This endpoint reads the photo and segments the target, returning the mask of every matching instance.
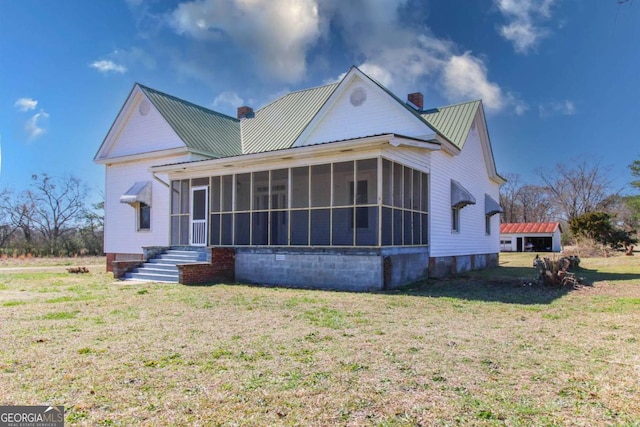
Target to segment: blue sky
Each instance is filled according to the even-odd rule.
[[[32,174],[76,175],[99,193],[104,184],[104,170],[91,161],[135,82],[140,83],[209,108],[234,116],[238,105],[260,107],[287,92],[333,82],[355,64],[401,97],[414,90],[424,92],[426,108],[483,98],[497,167],[502,175],[519,174],[521,183],[538,184],[536,170],[552,168],[557,162],[594,161],[609,170],[614,192],[623,188],[631,180],[628,165],[640,156],[640,0],[351,0],[199,0],[195,1],[129,0],[0,0],[0,133],[2,152],[0,188],[26,189]]]

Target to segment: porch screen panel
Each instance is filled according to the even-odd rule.
[[[288,209],[288,169],[272,170],[271,177],[271,209]]]
[[[413,172],[412,195],[412,202],[411,209],[417,210],[421,209],[421,179],[422,173],[418,171],[414,170]]]
[[[222,195],[221,199],[222,201],[222,211],[227,212],[232,211],[233,205],[232,207],[233,197],[233,175],[226,175],[222,177],[222,191],[221,189]]]
[[[316,209],[311,211],[311,224],[310,228],[311,232],[311,245],[316,246],[329,245],[331,242],[331,209]]]
[[[307,246],[309,243],[309,210],[293,210],[290,215],[291,239],[291,245],[298,245]]]
[[[294,208],[307,208],[309,205],[309,167],[291,168],[292,183],[291,181],[292,194],[291,207]]]
[[[389,246],[393,244],[393,210],[390,208],[384,207],[382,208],[381,231],[382,246]]]
[[[236,175],[236,211],[246,211],[250,210],[251,196],[251,174],[247,173]]]
[[[382,196],[382,201],[383,205],[392,206],[393,198],[393,183],[392,166],[392,162],[386,159],[382,159],[382,183],[383,187]]]
[[[181,183],[181,200],[180,207],[181,205],[180,212],[182,214],[188,214],[189,212],[189,195],[190,189],[189,180],[182,180]]]
[[[412,209],[412,205],[411,201],[412,195],[412,182],[413,184],[412,174],[413,170],[408,167],[404,167],[403,182],[404,187],[403,188],[403,207],[406,209]]]
[[[345,206],[354,204],[354,195],[351,186],[353,185],[354,175],[354,164],[353,160],[348,162],[335,163],[333,166],[333,202],[332,206]]]
[[[366,218],[367,227],[355,227],[356,239],[355,246],[374,246],[378,244],[378,207],[356,207],[356,224],[363,223],[362,218]]]
[[[428,174],[422,172],[421,177],[421,211],[426,212],[428,212],[429,189],[428,182]]]
[[[221,217],[221,234],[220,245],[233,245],[233,214],[223,214]]]
[[[415,245],[419,245],[421,242],[421,216],[419,212],[413,212],[412,215],[413,216],[412,220],[413,239],[412,243]]]
[[[269,194],[270,178],[268,170],[254,173],[253,172],[252,197],[252,245],[269,245],[269,206],[270,198]]]
[[[315,165],[311,167],[311,207],[326,207],[330,206],[331,180],[331,165],[327,164]]]
[[[220,187],[221,183],[221,179],[218,175],[217,177],[212,177],[211,182],[211,187],[210,196],[211,200],[210,204],[212,212],[220,212],[221,208],[221,192]]]
[[[288,245],[288,211],[275,211],[271,213],[271,245]]]
[[[337,208],[332,210],[332,245],[337,246],[352,246],[354,243],[354,233],[353,222],[354,208]]]
[[[254,211],[263,210],[269,210],[269,172],[258,172],[253,174],[253,204],[252,208]]]
[[[393,245],[403,245],[403,223],[402,219],[403,215],[403,211],[399,209],[393,209]]]
[[[210,245],[220,245],[220,236],[221,214],[212,214],[210,217]]]
[[[421,232],[421,244],[425,245],[428,244],[428,214],[421,214],[422,225]]]
[[[267,210],[263,212],[252,212],[252,245],[268,245],[269,214]]]
[[[184,215],[180,217],[180,234],[179,245],[188,245],[189,243],[189,217],[185,215]]]
[[[180,195],[181,181],[172,181],[171,186],[171,214],[181,214],[181,199]]]
[[[403,217],[404,215],[403,222],[403,245],[413,245],[412,217],[412,213],[409,211],[403,211]]]
[[[358,184],[355,203],[358,205],[369,204],[373,204],[377,203],[377,159],[367,159],[365,160],[358,160],[356,164],[356,181]],[[362,183],[366,183],[365,188],[361,188]]]
[[[180,217],[178,216],[172,216],[171,219],[171,245],[179,245],[180,243]]]
[[[235,245],[250,245],[250,213],[246,212],[247,213],[236,213],[234,222],[235,230],[234,236],[235,240]]]
[[[402,208],[403,203],[403,169],[402,165],[393,162],[393,206]]]

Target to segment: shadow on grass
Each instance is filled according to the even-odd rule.
[[[446,279],[429,279],[398,290],[390,293],[398,293],[406,295],[440,298],[453,298],[462,300],[534,305],[539,304],[549,304],[575,290],[570,286],[558,287],[536,284],[534,268],[518,267],[502,267],[470,272]],[[599,273],[596,271],[579,268],[571,271],[580,279],[583,286],[590,286],[594,281],[607,280],[629,280],[635,278],[634,275],[622,274]]]

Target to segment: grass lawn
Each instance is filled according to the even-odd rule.
[[[452,279],[422,283],[400,291],[374,294],[315,291],[228,285],[201,287],[161,284],[116,282],[99,267],[90,267],[90,274],[29,270],[0,270],[0,405],[65,405],[67,425],[214,425],[237,426],[257,425],[492,426],[640,426],[640,256],[584,259],[577,274],[590,284],[574,291],[531,286],[533,254],[501,254],[501,267]]]

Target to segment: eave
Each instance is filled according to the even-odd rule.
[[[266,152],[241,155],[214,159],[154,166],[149,170],[156,173],[195,175],[220,168],[239,168],[253,165],[286,161],[292,161],[296,159],[311,159],[334,153],[351,153],[361,150],[369,150],[386,145],[411,147],[434,151],[440,149],[440,144],[434,141],[430,141],[393,134],[384,134],[372,136],[291,148]]]

